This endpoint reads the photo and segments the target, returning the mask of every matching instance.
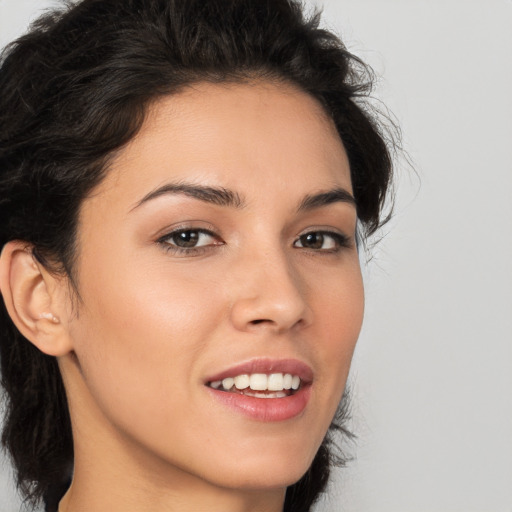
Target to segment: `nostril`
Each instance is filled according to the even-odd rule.
[[[262,319],[259,319],[251,321],[251,324],[255,325],[265,322],[270,320],[268,320]]]

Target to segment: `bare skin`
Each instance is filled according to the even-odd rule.
[[[81,300],[74,311],[67,281],[49,274],[24,251],[22,245],[11,244],[3,257],[2,292],[12,290],[11,314],[24,334],[44,352],[57,356],[69,398],[75,446],[74,483],[60,504],[59,512],[174,512],[207,510],[211,512],[281,511],[287,486],[297,481],[309,467],[330,423],[342,395],[363,316],[363,290],[355,237],[356,217],[347,156],[333,125],[315,99],[289,85],[257,83],[240,85],[200,84],[153,104],[141,132],[116,157],[106,178],[83,204],[80,213],[76,278]],[[208,385],[209,378],[243,362],[295,360],[311,369],[312,378],[306,406],[291,418],[263,420],[224,405]],[[230,191],[224,198],[198,197],[197,188]],[[28,286],[26,280],[37,275],[40,286]],[[17,293],[22,282],[32,293]]]

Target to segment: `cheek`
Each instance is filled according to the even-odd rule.
[[[175,273],[171,275],[168,267],[146,266],[131,266],[121,274],[122,260],[115,268],[102,265],[102,272],[91,272],[92,268],[83,267],[81,283],[84,306],[72,330],[76,354],[89,391],[106,415],[119,415],[119,421],[136,411],[138,416],[148,418],[166,414],[162,404],[169,404],[186,401],[194,358],[201,352],[208,340],[208,336],[220,320],[221,313],[215,295],[218,288],[207,278],[199,280]],[[212,291],[205,294],[205,285]]]
[[[331,333],[327,338],[333,342],[333,346],[337,346],[342,350],[343,346],[355,344],[361,328],[364,310],[364,290],[359,263],[354,257],[337,271],[316,280],[314,290],[312,294],[316,320],[320,323],[320,327]]]
[[[217,303],[215,296],[217,287],[212,273],[204,272],[199,277],[196,272],[186,272],[181,269],[177,271],[165,262],[158,264],[145,264],[134,259],[131,261],[116,260],[109,266],[102,262],[100,272],[93,272],[90,266],[83,269],[82,278],[86,311],[91,326],[102,337],[107,336],[112,342],[116,339],[126,339],[122,342],[124,349],[128,349],[130,339],[134,344],[133,349],[147,350],[161,344],[172,350],[171,339],[178,339],[181,346],[194,339],[203,326],[203,322],[198,321],[199,316],[207,321],[208,315],[217,315],[213,305]]]
[[[324,281],[326,287],[322,294],[319,289],[315,295],[317,299],[314,307],[316,311],[315,320],[320,341],[312,345],[315,355],[322,363],[322,377],[319,384],[323,391],[327,391],[326,396],[330,398],[333,407],[335,408],[342,394],[348,374],[353,354],[362,325],[364,310],[364,290],[359,265],[354,264],[329,280]]]

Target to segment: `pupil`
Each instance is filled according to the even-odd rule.
[[[315,248],[313,249],[318,249],[322,248],[324,240],[324,238],[322,234],[318,233],[310,233],[308,234],[303,236],[301,242],[304,247]]]
[[[183,232],[176,233],[173,237],[173,241],[177,246],[182,247],[193,247],[197,244],[198,238],[198,233],[194,231],[181,231]]]

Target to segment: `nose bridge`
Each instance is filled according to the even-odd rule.
[[[250,255],[239,259],[239,279],[238,292],[232,307],[232,321],[238,329],[253,329],[257,326],[270,327],[278,331],[289,329],[300,323],[304,324],[309,321],[309,311],[306,294],[306,287],[300,274],[294,266],[292,255],[278,242],[266,244],[250,251]]]

